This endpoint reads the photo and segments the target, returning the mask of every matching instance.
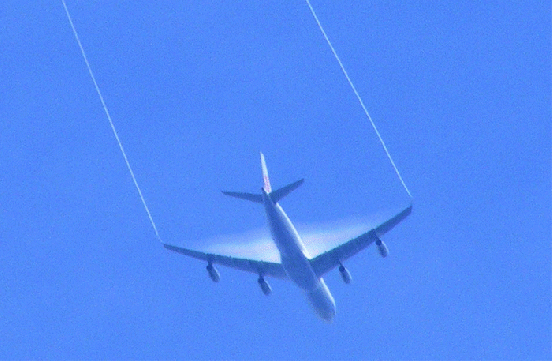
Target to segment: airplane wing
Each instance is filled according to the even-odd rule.
[[[377,240],[381,236],[389,231],[411,213],[412,209],[412,205],[411,205],[402,211],[382,224],[363,234],[339,246],[321,254],[310,260],[311,264],[316,275],[319,277],[336,267],[340,265],[341,262],[353,256]]]
[[[237,258],[230,256],[207,253],[174,246],[168,244],[164,244],[165,248],[178,253],[215,264],[217,264],[240,270],[250,272],[259,275],[280,278],[288,278],[283,267],[280,263],[267,262],[259,260],[255,260],[242,258]]]

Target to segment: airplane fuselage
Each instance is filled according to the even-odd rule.
[[[264,189],[262,191],[263,203],[272,236],[280,255],[281,263],[289,279],[296,283],[298,287],[304,290],[309,301],[319,316],[327,321],[331,321],[335,315],[335,302],[327,286],[322,278],[317,277],[308,258],[308,254],[304,246],[298,233],[287,215],[278,203],[274,203]]]

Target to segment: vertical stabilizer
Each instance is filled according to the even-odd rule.
[[[263,186],[264,191],[268,194],[270,194],[272,191],[268,175],[268,172],[264,157],[264,156],[261,152],[261,161],[263,177],[264,187]]]
[[[302,179],[278,189],[273,192],[270,184],[267,167],[265,161],[264,156],[261,152],[261,162],[263,178],[264,185],[263,186],[263,191],[268,195],[269,195],[272,202],[277,203],[281,199],[297,188],[302,184],[304,180]],[[226,195],[241,199],[248,200],[257,203],[263,203],[263,196],[260,194],[254,194],[250,193],[240,192],[223,191],[222,193]]]

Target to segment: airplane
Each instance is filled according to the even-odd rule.
[[[408,216],[412,210],[412,204],[394,216],[378,226],[340,245],[313,258],[310,258],[304,244],[295,227],[278,202],[291,192],[303,184],[304,178],[295,182],[273,191],[270,184],[267,168],[263,154],[261,152],[261,166],[264,185],[261,190],[261,194],[223,191],[225,195],[262,204],[264,207],[272,237],[280,256],[280,263],[234,257],[230,255],[207,253],[183,248],[168,244],[163,244],[166,249],[207,262],[206,269],[211,280],[217,283],[220,279],[220,274],[213,264],[218,264],[258,275],[258,283],[263,293],[267,296],[273,291],[264,277],[272,277],[290,280],[305,292],[307,298],[317,315],[324,320],[330,322],[334,319],[336,311],[335,302],[322,276],[337,266],[344,282],[349,284],[352,278],[349,272],[342,263],[375,242],[378,251],[382,257],[386,257],[388,253],[388,248],[380,238]]]

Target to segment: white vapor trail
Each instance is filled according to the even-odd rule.
[[[336,51],[333,46],[321,24],[318,17],[315,12],[309,0],[305,0],[319,28],[331,50],[341,69],[349,84],[357,98],[366,116],[370,122],[383,147],[385,152],[395,171],[399,179],[411,199],[412,196],[397,168],[377,128],[361,98],[348,74]]]
[[[142,203],[150,221],[156,236],[158,240],[162,242],[156,226],[142,193],[128,159],[109,112],[102,95],[84,50],[73,22],[66,4],[65,0],[61,0],[74,35],[77,42],[91,78],[104,110],[123,157],[139,195]]]

